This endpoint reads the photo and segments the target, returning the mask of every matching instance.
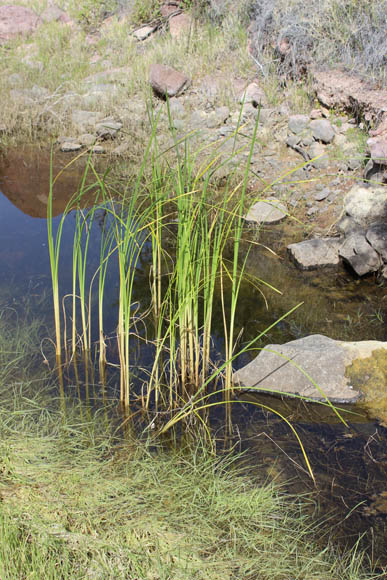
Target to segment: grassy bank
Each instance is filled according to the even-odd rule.
[[[286,497],[269,482],[259,485],[251,480],[235,467],[235,459],[211,457],[200,444],[176,450],[165,450],[122,437],[104,418],[104,413],[96,410],[86,420],[80,406],[68,402],[66,416],[62,413],[55,397],[56,390],[47,377],[42,377],[39,349],[39,323],[27,324],[4,310],[0,319],[0,437],[0,576],[2,580],[51,578],[56,579],[106,578],[117,579],[262,579],[355,580],[377,578],[367,567],[367,560],[359,553],[340,554],[327,545],[317,545],[314,539],[321,533],[303,512],[302,504]]]
[[[44,22],[32,36],[12,40],[0,47],[0,89],[3,96],[3,106],[0,112],[0,143],[19,142],[23,140],[38,142],[81,133],[72,116],[74,110],[98,111],[104,117],[120,118],[131,144],[127,155],[135,159],[137,150],[143,146],[147,131],[146,101],[149,96],[149,68],[152,63],[166,64],[188,74],[194,82],[185,103],[186,114],[204,107],[226,105],[234,109],[244,83],[258,77],[270,108],[284,102],[292,112],[303,112],[313,104],[314,94],[305,74],[312,63],[318,66],[344,67],[385,84],[385,51],[384,18],[386,1],[375,3],[367,0],[344,2],[333,0],[305,4],[296,0],[291,1],[245,0],[239,3],[203,1],[185,3],[184,8],[193,17],[190,31],[176,38],[170,35],[167,21],[160,18],[159,1],[133,2],[83,0],[79,2],[62,0],[57,3],[72,17],[72,25],[66,25],[59,22]],[[138,42],[132,33],[145,22],[153,24],[158,28],[149,40]],[[38,15],[48,6],[46,0],[37,0],[31,5]],[[213,94],[200,86],[205,79],[209,82],[216,81],[218,90]],[[18,4],[30,6],[31,2],[19,0]],[[0,0],[0,5],[7,4],[7,0]],[[132,10],[124,10],[131,4]]]
[[[246,79],[254,73],[253,64],[246,51],[246,31],[239,19],[233,15],[220,27],[210,21],[194,18],[192,32],[179,38],[170,37],[165,21],[155,20],[162,25],[149,41],[140,44],[132,34],[141,21],[154,20],[154,12],[150,3],[137,3],[137,9],[129,15],[122,17],[115,9],[109,21],[103,21],[104,10],[97,10],[101,3],[85,1],[78,3],[60,3],[74,19],[74,26],[69,26],[56,22],[44,23],[36,33],[27,38],[13,40],[0,48],[0,90],[7,95],[0,116],[1,135],[4,142],[21,139],[40,141],[71,134],[74,129],[72,114],[75,109],[101,112],[103,116],[120,117],[131,140],[130,157],[135,157],[135,141],[142,147],[148,128],[145,104],[150,95],[149,70],[151,63],[162,63],[186,72],[197,86],[206,75],[224,76],[221,93],[216,95],[216,106],[235,102],[235,89],[229,82],[230,75]],[[37,1],[35,8],[38,14],[43,11],[45,3]],[[191,103],[187,103],[187,111],[194,110],[198,104],[193,98]]]

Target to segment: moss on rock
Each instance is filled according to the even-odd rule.
[[[346,376],[348,377],[353,388],[360,391],[365,395],[362,404],[370,415],[376,417],[381,421],[382,425],[387,426],[387,349],[381,348],[373,351],[370,357],[355,359],[352,364],[347,367],[346,372]]]

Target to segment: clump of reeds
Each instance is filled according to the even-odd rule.
[[[94,377],[94,362],[98,361],[100,384],[106,386],[109,351],[106,346],[104,327],[104,301],[107,268],[114,261],[118,276],[118,310],[116,336],[120,377],[120,404],[129,417],[136,407],[149,418],[148,424],[154,426],[156,420],[162,433],[183,421],[196,419],[208,431],[206,419],[209,409],[220,404],[225,406],[227,432],[231,431],[231,410],[233,398],[233,361],[240,353],[252,348],[265,332],[261,332],[246,345],[237,348],[239,337],[235,330],[238,302],[248,251],[241,256],[244,216],[247,209],[247,189],[250,162],[254,151],[258,119],[249,144],[246,168],[226,181],[220,201],[215,197],[211,177],[220,159],[219,151],[220,143],[215,143],[211,156],[203,157],[203,148],[193,152],[188,139],[178,141],[170,122],[175,160],[175,165],[166,164],[157,139],[157,119],[150,110],[151,134],[136,180],[119,195],[95,169],[89,156],[79,190],[67,207],[54,234],[52,222],[52,185],[48,207],[48,233],[52,276],[57,364],[61,368],[63,347],[67,366],[71,361],[76,369],[79,356],[83,359],[87,398],[90,370]],[[72,209],[77,209],[73,245],[72,280],[71,339],[67,338],[66,309],[61,321],[58,273],[61,238],[64,220]],[[145,249],[150,252],[149,299],[135,300],[138,264]],[[133,351],[142,339],[153,348],[153,364],[145,370],[146,380],[139,380]],[[219,341],[224,345],[223,361],[215,366],[212,339],[215,305],[218,300],[221,306],[223,331]],[[105,217],[100,231],[99,264],[95,272],[88,276],[91,232],[101,211]],[[137,327],[140,319],[146,327],[146,336],[140,338]],[[92,343],[92,324],[98,325],[96,344]],[[235,141],[232,156],[237,150],[238,127],[232,137]],[[283,319],[294,311],[296,305],[278,320]],[[92,315],[97,302],[97,321]],[[93,200],[90,209],[83,207],[89,203]],[[61,327],[64,322],[63,346]]]

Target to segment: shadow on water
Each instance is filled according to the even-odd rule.
[[[259,479],[275,479],[295,494],[314,492],[309,497],[311,509],[321,515],[327,524],[321,530],[331,530],[340,543],[355,541],[359,532],[365,534],[364,539],[372,557],[382,558],[386,531],[387,495],[387,430],[355,408],[345,411],[356,411],[356,415],[345,415],[351,427],[347,430],[325,407],[260,395],[256,400],[284,414],[298,430],[311,462],[317,482],[315,488],[304,470],[300,449],[291,431],[278,416],[247,404],[235,404],[234,421],[240,435],[241,447],[248,451],[244,459],[250,472]],[[271,231],[260,233],[260,239],[276,253],[274,254],[257,245],[250,253],[247,265],[248,273],[268,282],[281,291],[282,295],[265,290],[266,303],[259,290],[245,285],[238,311],[237,332],[243,329],[243,341],[248,341],[266,328],[297,303],[304,301],[304,306],[270,332],[259,346],[269,343],[281,343],[313,333],[321,333],[337,339],[352,340],[372,339],[387,340],[386,324],[387,308],[385,293],[372,279],[357,280],[342,268],[330,273],[300,272],[286,259],[284,248],[290,240],[288,227],[278,226]],[[11,306],[17,310],[27,308],[52,329],[51,284],[47,243],[46,216],[49,185],[49,154],[38,151],[17,151],[9,154],[0,164],[0,307]],[[80,160],[63,174],[56,185],[53,211],[56,221],[79,185],[85,163]],[[71,264],[75,215],[70,214],[64,226],[60,274],[62,295],[71,291]],[[106,299],[106,334],[113,336],[117,322],[118,287],[116,270],[112,267],[108,273]],[[146,308],[149,297],[148,261],[145,249],[136,274],[136,298],[140,306]],[[89,267],[92,276],[99,263],[100,232],[97,226],[91,236]],[[142,342],[137,354],[140,365],[145,367],[151,363],[153,350]],[[55,161],[57,171],[67,164],[68,156],[59,156]],[[238,366],[245,364],[256,353],[250,353],[237,361]],[[214,317],[222,321],[220,300]],[[223,346],[217,341],[215,324],[215,341],[218,351]],[[243,400],[253,399],[252,394],[243,396]],[[255,232],[247,231],[247,237],[255,236]]]

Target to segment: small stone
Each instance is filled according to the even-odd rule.
[[[242,118],[243,120],[251,118],[256,119],[258,115],[259,111],[259,109],[255,107],[252,103],[245,103],[242,107]],[[239,110],[234,113],[233,119],[235,115],[236,122],[237,122],[239,118]]]
[[[82,149],[82,144],[78,142],[68,141],[66,141],[61,144],[60,149],[63,152],[74,152],[78,151]]]
[[[149,37],[156,29],[156,27],[152,26],[145,26],[133,32],[133,36],[139,41],[143,41]]]
[[[93,154],[101,154],[105,153],[105,148],[100,145],[95,145],[91,147],[90,150]]]
[[[340,134],[335,134],[333,141],[333,144],[338,147],[342,148],[348,143],[347,139],[344,134],[338,133]]]
[[[125,153],[129,151],[129,144],[125,142],[123,143],[122,143],[113,149],[111,153],[114,155],[121,156],[125,154]]]
[[[249,84],[243,92],[240,98],[240,103],[248,104],[247,103],[252,105],[256,108],[266,101],[265,93],[261,87],[255,82]]]
[[[187,89],[190,84],[189,78],[184,74],[170,67],[159,64],[152,64],[150,70],[150,84],[157,95],[164,97],[173,97],[179,95]]]
[[[95,130],[95,125],[103,118],[103,114],[101,112],[82,110],[73,110],[71,115],[72,119],[72,124],[81,132],[87,132],[87,129]]]
[[[207,128],[215,128],[220,126],[224,124],[230,116],[230,112],[228,107],[224,106],[223,107],[219,107],[215,109],[216,110],[212,112],[208,115],[207,124]]]
[[[184,106],[181,101],[177,98],[174,97],[169,100],[169,107],[171,114],[176,116],[180,116],[180,117],[185,115],[185,111]]]
[[[301,136],[294,134],[290,134],[287,136],[286,143],[290,148],[293,148],[298,145],[301,141]]]
[[[321,118],[322,114],[320,109],[313,109],[310,113],[310,119],[314,120],[317,119]]]
[[[358,230],[362,232],[364,231],[355,220],[351,217],[347,215],[344,215],[339,221],[336,225],[336,228],[338,232],[346,235],[354,231]]]
[[[263,126],[270,125],[275,119],[275,111],[274,109],[264,108],[260,108],[259,111],[259,125]]]
[[[208,118],[208,114],[205,111],[201,110],[197,110],[193,111],[190,117],[190,126],[195,129],[206,127]]]
[[[267,198],[256,203],[251,207],[244,219],[248,222],[253,222],[259,224],[275,224],[284,220],[288,215],[288,211],[286,205],[278,199],[272,198]]]
[[[102,121],[96,125],[96,132],[98,136],[102,139],[113,139],[116,135],[118,131],[123,127],[122,123],[117,121],[105,120],[107,121]]]
[[[306,115],[292,115],[289,119],[288,123],[288,127],[291,132],[297,135],[301,134],[307,128],[310,121],[310,118]]]
[[[309,125],[312,131],[313,136],[317,141],[321,141],[324,143],[330,143],[334,140],[335,132],[331,124],[328,120],[324,119],[319,119],[317,120],[312,120]]]
[[[173,121],[172,119],[172,124],[175,129],[179,131],[184,131],[185,127],[185,123],[183,120],[179,119],[174,119]]]
[[[314,200],[317,201],[322,201],[326,199],[329,195],[330,194],[330,190],[327,188],[325,188],[315,194],[314,196]]]
[[[12,87],[20,86],[23,82],[23,78],[21,74],[17,73],[12,73],[12,74],[8,76],[7,81],[8,79],[8,84]]]
[[[326,154],[325,147],[320,143],[314,142],[308,149],[309,156],[312,160],[311,165],[317,169],[323,169],[328,167],[329,162],[328,158]]]
[[[361,392],[352,386],[346,370],[358,360],[369,358],[375,350],[383,349],[387,355],[387,343],[378,341],[361,341],[353,342],[337,341],[322,335],[311,335],[283,344],[271,344],[266,346],[255,359],[237,371],[233,376],[233,382],[250,390],[287,393],[314,399],[326,401],[326,398],[337,403],[354,402],[360,397]],[[376,362],[372,361],[372,368],[382,368],[381,364],[375,367]],[[385,360],[386,355],[382,353],[381,360]],[[385,396],[382,389],[380,396]]]
[[[347,167],[349,171],[354,171],[361,168],[363,165],[364,158],[360,156],[356,156],[358,157],[352,157],[347,160]]]
[[[307,147],[309,147],[314,143],[312,135],[305,135],[305,137],[302,137],[302,141],[301,142],[302,146]]]
[[[371,159],[382,165],[387,165],[387,132],[368,139],[367,142],[370,151]]]

